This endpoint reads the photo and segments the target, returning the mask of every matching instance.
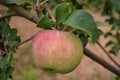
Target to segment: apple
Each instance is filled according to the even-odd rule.
[[[77,36],[70,32],[61,31],[55,30],[45,30],[39,33],[33,38],[32,43],[32,50],[33,58],[38,66],[42,69],[48,71],[56,73],[61,73],[63,74],[68,73],[74,70],[79,64],[82,58],[83,54],[83,48],[82,44],[80,40]]]

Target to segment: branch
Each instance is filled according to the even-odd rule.
[[[86,56],[87,56],[93,60],[100,64],[99,64],[108,70],[116,74],[116,75],[120,76],[120,70],[119,70],[96,55],[95,55],[96,54],[85,48],[85,50],[84,50]],[[9,8],[13,9],[17,13],[20,14],[20,16],[22,16],[28,19],[28,20],[30,20],[30,21],[37,23],[39,20],[37,17],[29,13],[30,13],[25,10],[24,9],[16,5],[10,5],[5,3],[3,4],[3,1],[0,0],[0,4],[4,5],[4,6],[7,6]],[[25,15],[28,14],[28,15]],[[31,17],[33,17],[31,18]],[[1,3],[2,2],[2,3]],[[50,10],[50,9],[49,10]],[[21,12],[22,11],[22,12]],[[29,15],[29,16],[28,15]]]
[[[7,7],[11,9],[21,16],[22,17],[23,17],[35,23],[37,23],[39,20],[40,19],[36,16],[27,11],[19,6],[15,4],[8,4],[6,3],[2,0],[0,0],[0,4]]]
[[[47,4],[46,9],[51,18],[53,22],[56,22],[56,20],[53,14],[50,6],[48,5]]]
[[[21,42],[16,46],[17,50],[19,46],[23,44],[28,42],[34,38],[37,34],[42,32],[44,30],[42,30],[38,32],[37,33],[24,41]]]
[[[119,70],[107,62],[96,55],[94,54],[96,53],[91,52],[89,49],[85,48],[84,50],[84,54],[93,60],[101,65],[108,70],[114,73],[118,76],[120,76],[120,70]]]
[[[42,12],[40,6],[40,2],[41,1],[37,0],[36,1],[35,9],[39,18],[41,18],[42,14]]]
[[[0,20],[3,19],[14,16],[18,16],[19,15],[14,12],[13,12],[11,13],[10,13],[0,16]]]
[[[28,42],[33,39],[34,36],[31,37],[26,40],[19,43],[16,47],[18,49],[19,46]]]
[[[111,60],[114,64],[120,68],[120,66],[112,57],[103,47],[97,40],[97,43],[100,47],[106,54]]]

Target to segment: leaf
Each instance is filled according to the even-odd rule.
[[[118,31],[119,33],[120,27],[119,25],[113,25],[111,29],[112,30]]]
[[[72,3],[74,8],[77,9],[83,9],[84,3],[83,4],[84,0],[83,2],[80,0],[71,0]]]
[[[0,80],[7,80],[7,76],[6,76],[5,72],[0,71]]]
[[[47,29],[52,29],[52,23],[49,18],[48,14],[46,14],[39,22],[37,25],[37,27]]]
[[[8,35],[10,31],[10,27],[7,22],[7,21],[4,20],[0,20],[0,34],[4,34],[2,35],[7,36]]]
[[[92,16],[87,12],[83,10],[76,10],[75,12],[74,10],[66,20],[64,23],[65,24],[72,27],[77,28],[77,29],[85,31],[90,37],[93,43],[94,42],[98,39],[98,38],[100,34],[98,33],[99,31],[97,28],[96,24]]]
[[[111,2],[111,3],[113,10],[114,10],[119,13],[120,13],[120,0],[110,0]]]
[[[5,0],[5,2],[9,4],[13,4],[19,2],[21,0]]]
[[[105,26],[106,24],[105,23],[100,21],[96,21],[96,26],[99,26],[97,27],[101,26]]]
[[[113,49],[112,49],[108,52],[114,55],[116,55],[116,51]]]
[[[108,24],[113,24],[117,22],[118,22],[117,18],[113,17],[108,18],[110,19],[106,19],[106,22],[110,23]]]
[[[70,9],[70,4],[67,2],[63,2],[65,3],[58,4],[55,9],[55,11],[56,23],[59,24],[65,21],[65,20],[68,16],[70,14],[69,7]]]
[[[20,43],[17,41],[8,41],[7,46],[12,47],[10,48],[15,48],[16,45]]]
[[[100,4],[101,0],[88,0],[88,3],[93,6],[95,7]]]
[[[10,36],[8,37],[8,41],[7,45],[11,46],[12,47],[17,45],[20,41],[20,36],[17,36],[17,29],[14,29],[14,28],[10,30]]]
[[[110,0],[105,0],[104,3],[103,12],[102,10],[102,15],[108,15],[108,16],[112,15],[112,11],[111,6],[112,8]]]
[[[12,59],[12,56],[14,55],[10,54],[6,56],[1,59],[0,60],[0,69],[4,69],[4,67],[8,65],[8,63],[9,65]]]
[[[17,29],[13,28],[11,29],[10,30],[10,35],[8,37],[8,41],[6,45],[7,49],[9,49],[10,47],[11,51],[15,52],[16,45],[18,45],[19,44],[21,40],[20,41],[20,36],[17,36]]]
[[[108,33],[105,33],[104,37],[106,38],[106,37],[114,35],[110,32],[106,32]]]
[[[105,46],[107,47],[111,45],[113,45],[113,41],[108,41]]]
[[[22,4],[20,6],[26,10],[29,11],[34,7],[35,1],[33,0],[31,1],[26,1]]]
[[[10,30],[10,35],[15,37],[16,35],[17,37],[17,29],[13,28],[11,29]]]
[[[82,42],[83,46],[85,47],[88,41],[88,39],[85,33],[81,31],[79,31],[79,37]]]
[[[0,80],[7,80],[12,73],[13,71],[13,67],[11,65],[11,61],[13,57],[13,54],[11,53],[1,59],[0,60]]]

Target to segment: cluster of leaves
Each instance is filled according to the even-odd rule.
[[[104,34],[105,37],[110,37],[108,36],[113,37],[114,40],[107,41],[109,42],[106,44],[106,48],[107,46],[111,46],[111,48],[109,52],[115,55],[117,55],[120,51],[120,7],[119,3],[120,5],[120,0],[88,0],[88,4],[89,4],[93,7],[98,9],[99,7],[99,10],[103,13],[101,14],[105,16],[106,15],[110,17],[107,19],[106,18],[106,22],[108,22],[111,26],[112,24],[111,28],[112,29]],[[101,6],[101,11],[100,9]],[[96,6],[97,5],[99,6]]]
[[[6,80],[11,77],[13,77],[11,75],[14,69],[11,63],[11,62],[13,58],[13,54],[16,50],[16,46],[20,43],[20,36],[17,36],[17,29],[11,28],[10,27],[6,20],[0,20],[0,37],[1,35],[0,42],[0,47],[1,45],[0,50],[0,56],[1,54],[0,59],[0,76],[1,80]]]
[[[43,17],[42,18],[37,25],[37,27],[43,28],[46,29],[51,29],[56,28],[62,30],[67,30],[67,31],[69,30],[74,32],[75,29],[75,33],[78,32],[76,33],[80,33],[82,32],[84,34],[86,35],[83,35],[79,34],[82,36],[79,36],[83,38],[80,38],[84,40],[82,40],[84,44],[85,43],[86,43],[88,38],[87,36],[89,36],[89,39],[93,42],[97,41],[97,40],[101,33],[101,31],[97,28],[96,23],[93,18],[87,11],[80,9],[76,3],[77,2],[73,0],[66,2],[67,1],[63,2],[60,2],[60,0],[55,0],[57,3],[55,7],[53,9],[53,15],[55,16],[56,22],[52,21],[51,20],[49,17],[48,13],[46,12],[47,13],[43,13]],[[84,42],[85,40],[86,42]]]
[[[67,31],[69,27],[70,28],[74,29],[72,28],[74,28],[78,31],[76,32],[81,32],[81,30],[83,34],[86,34],[81,36],[83,40],[82,39],[83,43],[87,43],[88,39],[88,37],[86,36],[84,36],[87,35],[90,37],[89,39],[93,42],[97,41],[97,40],[101,33],[101,31],[97,29],[96,23],[93,18],[89,13],[84,10],[82,10],[82,5],[81,5],[75,0],[57,0],[51,1],[53,0],[48,1],[40,0],[40,5],[42,8],[43,17],[40,21],[37,26],[39,26],[41,28],[48,29],[52,29],[53,26],[57,26],[57,30],[59,25],[60,27],[58,28],[62,29],[66,27],[67,27]],[[4,0],[7,2],[5,3],[12,4],[18,4],[25,9],[29,11],[33,9],[35,4],[35,0],[27,0],[23,1],[19,0]],[[45,8],[47,4],[47,2],[51,3],[54,8],[53,7],[53,12],[56,19],[56,22],[51,21],[47,12],[46,10],[45,12]],[[84,42],[85,41],[87,42]]]
[[[114,41],[110,40],[106,45],[107,46],[112,45],[112,47],[110,51],[110,53],[113,53],[114,55],[118,55],[116,54],[120,52],[120,8],[119,3],[120,5],[120,0],[118,0],[114,1],[112,0],[108,2],[110,5],[109,9],[110,8],[109,12],[107,10],[104,10],[104,12],[108,12],[108,13],[105,14],[110,16],[110,18],[105,21],[108,22],[111,26],[112,24],[111,31],[107,32],[105,36],[107,37],[110,36],[114,37],[116,39]]]

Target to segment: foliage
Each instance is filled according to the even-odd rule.
[[[94,43],[96,42],[101,34],[104,35],[105,37],[109,37],[109,36],[113,38],[114,39],[107,42],[106,47],[109,46],[111,46],[111,48],[109,52],[115,55],[117,55],[120,51],[120,4],[120,0],[78,0],[40,0],[40,6],[42,9],[41,8],[42,17],[39,22],[38,21],[37,27],[47,29],[55,29],[73,32],[74,33],[79,36],[84,46],[88,43],[88,40],[92,41]],[[8,18],[0,20],[0,62],[0,79],[3,80],[7,80],[8,78],[12,78],[12,73],[14,69],[14,67],[11,62],[13,58],[13,56],[17,49],[17,46],[20,44],[21,40],[19,35],[18,37],[18,33],[17,29],[13,28],[11,28],[9,24],[10,18],[9,16]],[[107,20],[106,18],[106,23],[109,23],[111,26],[112,24],[111,30],[103,34],[102,33],[97,27],[97,26],[102,25],[104,24],[100,22],[95,22],[95,21],[91,14],[84,10],[84,6],[86,8],[93,9],[101,11],[101,15],[106,16],[106,15],[110,17]],[[34,7],[36,3],[36,0],[2,0],[6,3],[12,5],[12,4],[16,4],[20,6],[26,10],[30,12],[30,11],[34,10]],[[45,10],[48,5],[52,6],[53,15],[55,16],[56,22],[51,20],[49,13]],[[14,11],[10,9],[9,8],[6,12],[6,13],[10,13]],[[28,76],[32,75],[30,71],[30,74],[26,74],[23,72],[26,76]],[[116,80],[119,80],[119,78],[116,78]]]
[[[102,6],[100,5],[103,5],[103,9],[101,11],[103,16],[104,15],[105,16],[106,15],[110,17],[107,19],[106,18],[106,22],[110,24],[111,26],[112,24],[111,30],[107,32],[104,34],[102,34],[106,37],[111,37],[116,40],[112,40],[108,41],[109,42],[105,45],[107,46],[111,46],[111,48],[109,52],[115,55],[117,55],[120,51],[120,45],[119,47],[120,43],[120,7],[119,3],[120,5],[120,0],[115,0],[117,1],[111,0],[94,0],[96,1],[92,0],[88,0],[88,4],[91,4],[89,5],[95,7],[95,5],[99,5],[95,8],[99,9],[98,8]]]
[[[0,36],[1,36],[0,40],[0,44],[2,48],[1,49],[1,55],[3,55],[2,59],[0,59],[0,76],[2,80],[7,80],[8,77],[12,77],[12,75],[11,75],[14,69],[11,63],[13,57],[13,53],[16,52],[16,47],[18,43],[19,45],[20,40],[20,36],[17,36],[17,29],[11,28],[10,27],[6,20],[0,20]]]
[[[76,10],[77,9],[73,10],[72,9],[71,7],[73,7],[69,5],[71,4],[67,2],[63,2],[65,3],[61,3],[57,5],[56,6],[53,11],[54,11],[54,14],[56,19],[56,23],[52,24],[55,26],[59,26],[59,28],[61,29],[60,27],[66,27],[64,26],[69,27],[70,27],[80,30],[84,31],[87,35],[89,35],[91,40],[94,42],[97,40],[100,35],[101,31],[98,29],[97,28],[96,23],[91,15],[87,12],[83,10],[78,10],[80,9]],[[50,27],[50,23],[51,24],[53,23],[49,20],[46,19],[48,19],[46,15],[45,14],[44,18],[43,18],[39,21],[38,26],[41,26],[41,29],[42,27],[43,29],[42,25],[43,27],[44,25],[44,29],[50,29],[46,27],[48,27],[48,24]]]

